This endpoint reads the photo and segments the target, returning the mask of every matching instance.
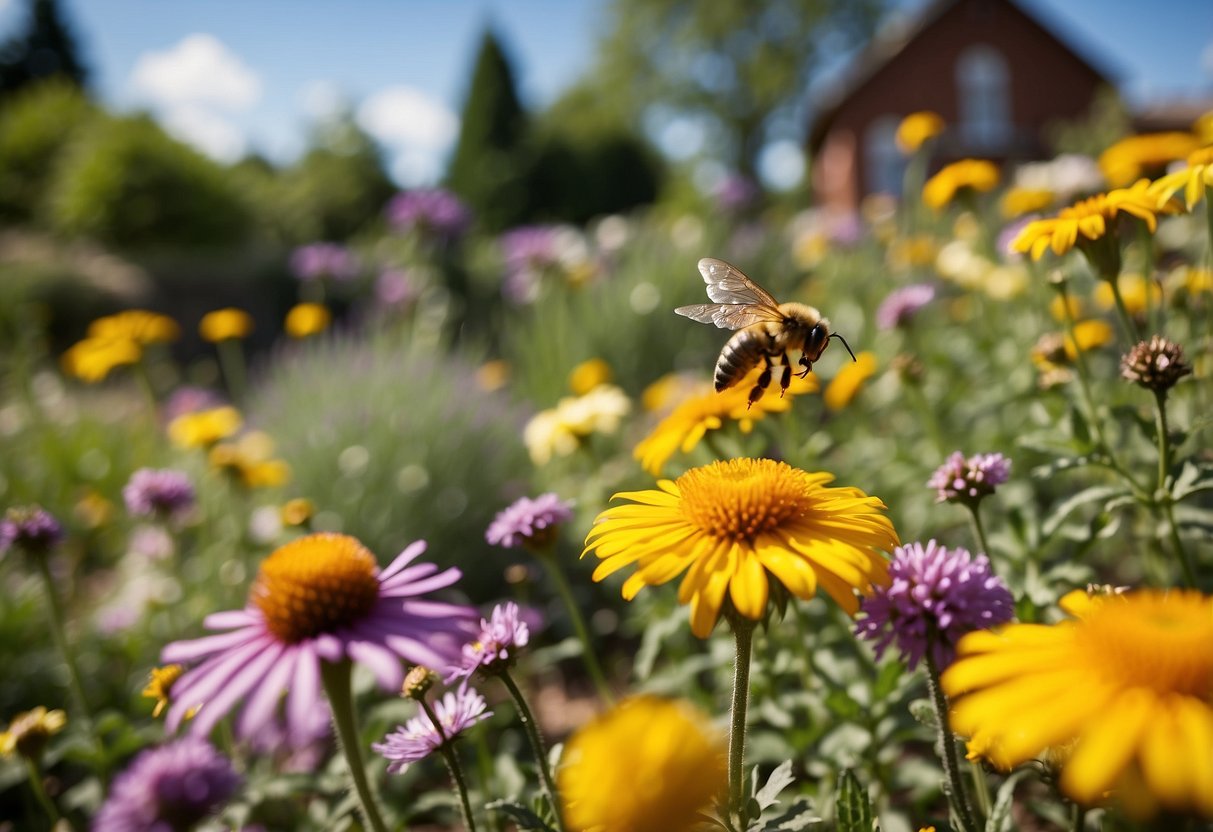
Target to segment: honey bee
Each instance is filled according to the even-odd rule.
[[[714,381],[717,393],[733,386],[761,361],[766,364],[748,398],[748,408],[760,399],[772,382],[774,367],[773,359],[779,358],[781,396],[786,392],[793,374],[788,352],[800,350],[798,378],[805,378],[824,351],[830,338],[839,338],[855,361],[854,354],[844,338],[829,331],[829,323],[814,307],[794,302],[780,303],[769,293],[734,266],[714,258],[702,258],[697,265],[706,285],[706,291],[713,303],[677,307],[675,313],[703,323],[736,331],[725,344],[716,363]]]

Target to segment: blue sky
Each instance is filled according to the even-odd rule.
[[[608,0],[171,0],[60,0],[69,12],[102,98],[119,109],[149,108],[173,131],[220,158],[234,158],[250,148],[284,161],[303,148],[308,122],[341,100],[352,106],[360,122],[388,147],[394,175],[406,185],[435,177],[457,130],[458,114],[474,50],[485,27],[491,24],[501,35],[511,53],[524,101],[536,108],[547,103],[589,66]],[[1020,0],[1059,28],[1064,37],[1119,75],[1132,99],[1213,95],[1213,0]],[[0,0],[0,30],[10,30],[26,0]],[[925,0],[906,0],[906,6],[919,6]]]

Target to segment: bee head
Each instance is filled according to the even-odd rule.
[[[805,339],[804,353],[812,362],[816,362],[824,351],[831,336],[826,320],[822,319],[810,329]]]

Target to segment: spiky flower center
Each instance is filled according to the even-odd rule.
[[[330,533],[319,533],[300,538],[276,549],[262,564],[252,594],[252,601],[262,612],[270,631],[282,641],[291,644],[348,626],[367,616],[378,598],[379,586],[375,556],[353,537]]]
[[[681,496],[681,508],[687,522],[720,540],[751,541],[758,535],[777,528],[789,520],[804,514],[811,504],[810,492],[815,484],[806,473],[795,469],[785,463],[767,459],[733,459],[690,470],[676,480]]]
[[[1213,704],[1213,604],[1198,593],[1172,592],[1168,594],[1139,595],[1125,600],[1110,599],[1101,603],[1078,627],[1080,646],[1096,667],[1096,672],[1117,686],[1146,687],[1161,695],[1174,694],[1196,697]]]

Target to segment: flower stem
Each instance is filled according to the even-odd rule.
[[[438,749],[444,760],[461,801],[461,810],[466,832],[475,832],[475,825],[465,780],[452,744],[449,742],[441,722],[429,703],[423,696],[418,696],[418,702],[443,742]]]
[[[946,792],[965,832],[978,832],[979,828],[972,813],[961,776],[955,738],[948,723],[948,706],[939,682],[940,672],[934,657],[931,639],[925,652],[925,657],[928,671],[927,678],[929,693],[935,710],[946,780]]]
[[[26,762],[30,784],[37,800],[49,817],[53,826],[57,825],[61,817],[54,803],[46,792],[41,771],[38,762],[30,758],[26,758]]]
[[[552,805],[556,820],[556,825],[559,832],[564,832],[562,814],[558,791],[550,770],[545,746],[532,712],[523,694],[508,672],[503,670],[498,675],[513,699],[526,734],[530,743],[544,789]]]
[[[980,507],[978,503],[974,502],[970,503],[966,501],[965,505],[969,510],[972,523],[975,540],[981,552],[985,554],[989,557],[991,555],[984,529],[980,516]]]
[[[1072,815],[1073,819],[1072,828],[1073,832],[1082,832],[1085,826],[1085,821],[1086,809],[1079,804],[1075,803],[1072,807]]]
[[[736,613],[729,615],[729,622],[734,634],[736,654],[730,716],[730,735],[728,755],[729,813],[738,815],[740,829],[745,829],[748,824],[744,802],[744,748],[745,744],[750,670],[755,623]]]
[[[216,344],[216,348],[222,373],[230,395],[233,401],[239,403],[243,402],[247,385],[243,349],[238,339],[229,338],[220,341]]]
[[[1166,411],[1166,391],[1155,391],[1156,415],[1156,427],[1158,450],[1158,473],[1155,502],[1161,504],[1168,528],[1168,534],[1174,549],[1186,582],[1190,588],[1197,585],[1195,573],[1187,552],[1178,533],[1171,497],[1166,485],[1167,473],[1169,469],[1171,452],[1168,423]]]
[[[147,405],[153,424],[158,420],[159,407],[156,393],[146,366],[142,358],[134,364],[134,373]]]
[[[1127,309],[1119,287],[1118,275],[1114,275],[1110,277],[1105,275],[1104,278],[1110,287],[1120,322],[1131,344],[1142,339],[1136,325]]]
[[[351,663],[347,658],[335,663],[321,661],[321,675],[324,688],[332,710],[336,730],[366,821],[373,832],[387,832],[387,828],[376,805],[362,757],[351,689]]]
[[[567,581],[556,559],[555,553],[549,550],[540,554],[539,560],[544,564],[565,606],[576,634],[582,645],[582,659],[601,700],[608,707],[614,704],[614,699],[592,645],[587,627]]]
[[[91,715],[81,678],[71,649],[66,636],[63,611],[50,570],[48,559],[44,557],[34,558],[43,581],[45,593],[47,597],[51,634],[62,659],[67,667],[69,679],[69,689],[87,732],[92,734]]]

